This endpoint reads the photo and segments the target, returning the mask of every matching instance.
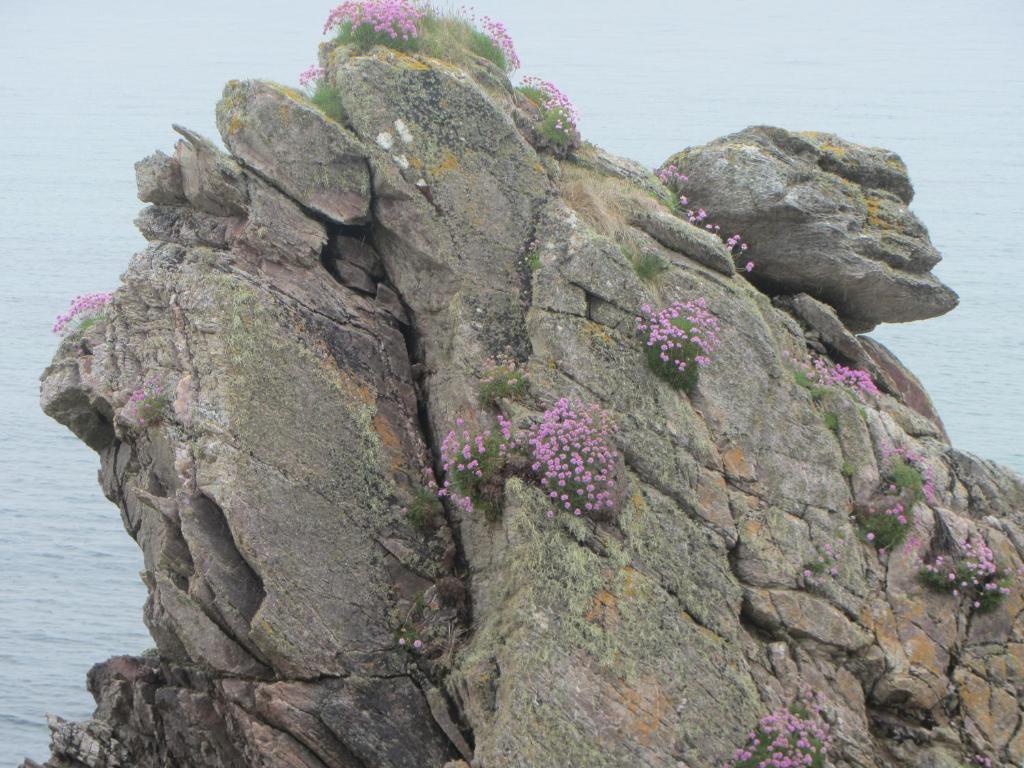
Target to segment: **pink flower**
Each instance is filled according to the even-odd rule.
[[[313,65],[302,72],[299,76],[299,84],[305,87],[322,79],[325,74],[325,70],[319,66]]]
[[[324,34],[347,25],[353,30],[363,26],[369,26],[377,33],[394,40],[401,39],[407,41],[418,36],[417,25],[426,12],[410,0],[350,0],[339,5],[330,12],[324,26]]]
[[[755,265],[753,261],[748,261],[746,265],[745,266],[745,270],[749,273],[753,271]]]
[[[52,328],[53,333],[65,334],[71,325],[90,317],[94,317],[103,311],[112,298],[113,293],[91,293],[77,296],[72,300],[68,310],[58,316]]]

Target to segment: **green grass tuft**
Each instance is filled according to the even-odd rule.
[[[802,370],[798,369],[793,372],[796,383],[800,386],[808,390],[815,401],[819,401],[828,393],[828,389],[819,386],[809,378],[808,374]]]
[[[427,533],[436,529],[443,514],[443,508],[436,494],[424,488],[417,488],[414,492],[412,501],[407,506],[406,513],[410,522],[422,532]]]
[[[908,507],[924,499],[923,489],[924,481],[921,471],[901,457],[893,457],[888,474],[888,480],[902,491],[908,491],[913,500]]]
[[[486,370],[479,387],[479,397],[481,404],[492,406],[502,399],[520,400],[528,393],[528,382],[525,374],[511,365],[493,365]]]
[[[340,93],[335,89],[323,81],[317,83],[310,99],[315,106],[328,117],[337,122],[343,124],[348,124],[348,116],[342,103]]]
[[[830,412],[823,414],[823,419],[826,426],[829,430],[836,434],[839,434],[839,420],[837,414]]]

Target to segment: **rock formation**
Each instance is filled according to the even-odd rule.
[[[909,180],[897,157],[823,136],[756,128],[683,154],[696,199],[753,245],[757,270],[739,276],[722,242],[660,204],[671,195],[651,172],[587,145],[562,161],[534,149],[527,104],[487,61],[466,69],[377,47],[364,55],[326,49],[321,57],[345,107],[344,123],[328,118],[298,92],[266,82],[230,82],[216,111],[227,154],[184,127],[173,155],[156,153],[137,165],[146,250],[134,257],[102,321],[64,341],[42,380],[42,406],[101,455],[100,482],[145,555],[146,621],[157,647],[151,656],[112,658],[89,673],[96,714],[83,724],[53,718],[53,768],[302,766],[331,768],[629,766],[706,768],[727,761],[764,714],[785,706],[807,686],[820,692],[833,739],[829,762],[840,768],[956,768],[983,754],[1002,767],[1024,761],[1019,692],[1024,684],[1024,591],[1017,587],[990,613],[922,586],[911,548],[882,552],[860,538],[855,516],[876,500],[893,451],[911,452],[934,488],[913,509],[920,554],[981,535],[1008,570],[1020,568],[1024,551],[1024,480],[1005,469],[951,448],[923,389],[885,348],[851,333],[878,322],[926,317],[951,309],[956,296],[926,272],[938,258],[911,213]],[[433,496],[440,442],[459,417],[475,430],[493,426],[499,411],[481,404],[477,390],[486,359],[505,354],[529,375],[528,398],[498,400],[501,414],[523,426],[563,396],[598,404],[614,417],[626,494],[612,520],[553,515],[544,494],[521,473],[507,478],[497,519]],[[650,372],[634,325],[638,307],[704,297],[720,324],[718,351],[690,395],[673,389]],[[794,375],[809,353],[871,371],[883,392],[860,401],[838,387],[803,387]],[[157,380],[168,400],[163,417],[143,424],[131,415],[132,392]],[[656,254],[665,268],[654,283],[637,277],[630,249]],[[804,574],[826,543],[840,548],[835,577]]]
[[[757,271],[751,276],[757,285],[772,294],[804,292],[830,304],[855,330],[869,330],[880,322],[902,322],[938,316],[951,310],[959,303],[956,294],[929,273],[941,258],[930,242],[924,226],[907,208],[914,194],[904,164],[895,153],[851,144],[830,133],[793,133],[779,128],[753,127],[697,148],[684,150],[671,160],[687,169],[687,190],[725,230],[739,232],[758,249]]]

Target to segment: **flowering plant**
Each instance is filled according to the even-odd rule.
[[[921,560],[919,574],[920,581],[934,590],[966,598],[972,609],[982,612],[993,610],[1009,593],[1012,582],[1010,574],[996,563],[993,553],[981,535],[961,542],[961,551],[955,555],[939,555],[930,563]]]
[[[472,434],[461,418],[456,420],[456,429],[449,432],[441,446],[442,463],[447,477],[437,495],[450,498],[469,513],[479,507],[492,516],[498,516],[504,481],[509,474],[518,473],[536,480],[553,504],[547,516],[553,518],[556,509],[594,517],[607,516],[617,505],[618,455],[609,441],[616,430],[607,414],[598,407],[562,398],[543,414],[540,421],[523,430],[514,430],[510,421],[498,415],[498,428]]]
[[[858,520],[865,540],[881,551],[888,550],[904,543],[915,519],[914,506],[925,499],[932,503],[935,499],[933,472],[920,455],[911,449],[887,447],[883,449],[883,478],[880,490],[884,502],[880,510],[876,504],[871,504],[859,515]]]
[[[617,454],[608,442],[615,429],[607,415],[597,405],[588,405],[562,398],[544,413],[540,423],[531,430],[527,440],[532,461],[531,469],[539,478],[540,484],[556,507],[580,516],[586,513],[593,516],[607,515],[616,505],[615,476],[618,466]],[[554,510],[549,510],[548,517],[554,517]]]
[[[710,365],[712,352],[717,345],[718,320],[708,311],[705,299],[699,298],[686,302],[675,301],[667,308],[655,312],[650,305],[643,305],[636,320],[638,330],[645,338],[645,347],[650,367],[656,373],[677,388],[689,392],[697,383],[700,367]]]
[[[63,335],[84,331],[99,319],[112,298],[112,293],[91,293],[74,297],[67,311],[58,316],[52,328],[52,332]]]
[[[498,415],[498,430],[488,430],[475,434],[466,429],[465,421],[461,418],[456,419],[456,428],[450,431],[441,444],[441,458],[446,477],[440,496],[451,496],[466,512],[472,512],[475,504],[480,506],[491,516],[498,515],[506,465],[511,452],[518,448],[519,440],[513,436],[511,422]]]
[[[558,150],[568,150],[574,142],[578,133],[579,115],[572,101],[551,82],[533,76],[524,78],[518,90],[541,109],[541,118],[537,126],[537,132]]]
[[[825,542],[819,549],[818,557],[809,563],[805,564],[803,574],[805,580],[811,579],[814,575],[821,576],[827,574],[833,578],[837,578],[839,574],[838,568],[839,562],[839,557],[835,546],[830,542]],[[843,544],[843,539],[839,538],[839,543]]]
[[[828,750],[831,742],[829,725],[822,718],[820,705],[812,694],[807,693],[803,699],[796,702],[788,708],[778,710],[762,718],[756,729],[749,733],[747,745],[736,750],[731,761],[724,764],[723,768],[824,768]]]
[[[819,398],[825,388],[838,387],[851,392],[862,402],[867,402],[867,395],[879,397],[880,393],[868,371],[854,369],[838,364],[833,364],[820,357],[815,356],[810,363],[796,361],[797,369],[795,375],[797,383],[810,390],[815,399]]]
[[[485,15],[480,22],[483,32],[502,55],[505,65],[506,72],[513,72],[521,67],[521,62],[518,56],[513,40],[504,24]]]
[[[304,87],[315,86],[315,84],[324,78],[325,74],[325,70],[317,65],[312,65],[299,74],[299,84]]]
[[[867,510],[859,516],[859,523],[865,540],[881,551],[889,550],[903,543],[915,518],[912,509],[907,508],[902,502],[897,502],[880,510],[873,505],[869,506]]]
[[[363,50],[379,44],[401,49],[408,47],[419,35],[418,25],[426,11],[410,0],[347,0],[331,10],[324,25],[324,35],[337,29],[339,41],[345,44],[352,44]]]
[[[479,393],[481,402],[486,405],[493,405],[501,398],[518,399],[524,397],[528,389],[528,383],[526,373],[518,368],[516,361],[500,356],[496,359],[490,359],[485,362],[483,371],[481,376]]]
[[[125,409],[125,415],[140,426],[155,426],[163,420],[170,405],[170,401],[158,379],[150,378],[140,387],[134,391],[130,397]]]

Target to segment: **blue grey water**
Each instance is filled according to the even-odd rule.
[[[323,0],[255,0],[79,3],[68,0],[2,0],[0,10],[0,567],[0,767],[46,755],[45,711],[81,719],[92,711],[83,678],[90,665],[115,653],[139,652],[151,644],[141,621],[140,556],[96,484],[97,458],[37,409],[37,378],[56,346],[49,325],[75,293],[114,288],[131,254],[143,245],[131,222],[139,206],[134,194],[132,161],[173,143],[172,120],[214,136],[213,105],[226,79],[262,76],[289,83],[312,61],[328,3]],[[724,0],[703,4],[666,0],[515,0],[477,0],[477,11],[505,20],[517,41],[527,74],[545,75],[575,99],[586,138],[654,166],[675,150],[758,123],[836,132],[851,140],[896,149],[908,163],[918,193],[915,206],[946,258],[936,271],[963,298],[960,308],[943,318],[876,332],[925,381],[957,445],[1024,471],[1021,309],[1024,304],[1018,254],[1024,238],[1024,57],[1021,52],[1024,6],[1019,0],[869,0],[838,4],[809,0]]]

